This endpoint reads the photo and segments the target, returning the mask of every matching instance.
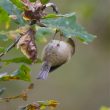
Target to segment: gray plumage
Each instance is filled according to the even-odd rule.
[[[41,69],[38,75],[37,79],[47,79],[49,71],[50,72],[51,72],[67,62],[68,61],[70,60],[75,51],[75,46],[74,41],[70,38],[65,42],[66,41],[53,40],[46,45],[43,51],[42,55],[42,59],[44,62],[42,65]]]

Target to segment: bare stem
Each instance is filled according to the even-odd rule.
[[[14,47],[15,47],[21,37],[20,35],[19,37],[17,37],[15,41],[10,45],[9,44],[9,48],[8,46],[5,51],[0,54],[0,57],[4,56],[4,55],[8,53],[6,52],[8,52]]]
[[[47,3],[46,5],[46,9],[48,7],[52,7],[54,12],[57,14],[58,14],[58,10],[57,6],[53,3]]]

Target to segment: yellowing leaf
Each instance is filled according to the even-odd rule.
[[[21,65],[20,68],[13,72],[9,74],[7,73],[1,73],[0,76],[0,81],[4,81],[17,80],[30,81],[31,81],[30,70],[30,68],[29,67],[25,65]]]
[[[55,100],[48,100],[46,101],[40,101],[34,102],[31,104],[29,104],[20,108],[19,110],[44,110],[48,107],[50,107],[50,109],[55,109],[56,107],[59,103]]]
[[[46,101],[38,101],[39,106],[40,104],[40,109],[42,110],[46,108],[46,107],[50,107],[51,109],[55,109],[59,103],[55,100],[48,100]]]
[[[102,110],[110,110],[110,107],[103,106],[99,109]]]

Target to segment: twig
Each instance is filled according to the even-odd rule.
[[[53,3],[47,3],[46,5],[46,9],[48,7],[52,7],[54,12],[57,14],[58,14],[58,10],[57,6]]]
[[[0,98],[0,102],[4,102],[2,101],[9,102],[11,100],[20,98],[24,100],[25,102],[27,99],[28,95],[27,95],[29,91],[33,89],[34,84],[32,82],[26,89],[22,91],[19,95],[13,96],[2,98]]]
[[[21,33],[20,36],[18,36],[14,42],[10,45],[9,44],[9,48],[8,46],[5,51],[0,54],[0,57],[4,56],[4,55],[8,53],[6,52],[8,52],[13,48],[14,48],[19,41],[21,37],[28,33],[29,30],[28,29],[25,33]]]
[[[6,48],[5,52],[2,52],[0,55],[0,57],[4,56],[4,55],[8,53],[6,52],[8,52],[14,47],[15,47],[19,40],[20,40],[21,36],[17,37],[15,41],[13,41],[15,42],[10,45],[8,45],[10,46]]]
[[[52,38],[52,40],[54,40],[56,36],[56,34],[60,31],[56,29],[54,34]]]

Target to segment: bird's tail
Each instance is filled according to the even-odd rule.
[[[44,62],[40,71],[38,75],[37,79],[46,80],[48,76],[48,74],[50,70],[51,66],[47,63],[49,62]]]

